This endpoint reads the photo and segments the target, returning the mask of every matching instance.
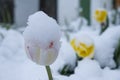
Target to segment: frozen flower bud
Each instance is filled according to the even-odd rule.
[[[86,58],[86,57],[91,58],[93,58],[94,54],[94,50],[95,48],[94,43],[92,38],[85,34],[82,34],[78,36],[71,40],[71,45],[79,57]]]
[[[53,63],[56,59],[58,55],[60,46],[60,40],[61,34],[59,26],[55,20],[44,13],[45,12],[40,11],[38,12],[37,12],[32,15],[28,18],[28,25],[23,33],[23,34],[25,41],[25,47],[27,55],[31,60],[38,64],[43,65],[49,65]]]

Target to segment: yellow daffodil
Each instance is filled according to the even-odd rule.
[[[75,39],[77,38],[72,39],[70,43],[73,48],[79,57],[85,58],[86,57],[93,58],[94,54],[94,49],[95,49],[94,45],[93,40],[90,39],[92,38],[87,37],[89,38],[82,37],[85,39]],[[83,40],[84,40],[84,41],[83,42]]]
[[[105,22],[107,17],[107,11],[103,9],[99,10],[98,8],[96,11],[95,9],[94,17],[96,20],[97,21],[100,23]]]

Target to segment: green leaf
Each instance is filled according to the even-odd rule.
[[[106,24],[105,23],[101,23],[101,30],[100,34],[102,34],[109,26],[109,19],[107,15]]]
[[[117,69],[120,65],[120,39],[114,53],[114,58],[116,65],[116,67]]]

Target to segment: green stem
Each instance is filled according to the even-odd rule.
[[[109,26],[109,19],[107,15],[106,21],[106,25],[105,23],[101,23],[101,27],[102,27],[100,34],[102,34]]]
[[[50,67],[48,66],[46,66],[46,70],[49,78],[49,80],[53,80],[53,79]]]

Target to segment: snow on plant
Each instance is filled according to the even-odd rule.
[[[51,65],[53,66],[51,66],[54,71],[58,71],[56,72],[59,73],[61,75],[69,76],[73,74],[74,72],[75,66],[76,68],[76,62],[77,64],[76,60],[77,58],[75,52],[72,48],[72,46],[68,43],[70,42],[67,42],[65,38],[62,38],[61,41],[61,43],[62,41],[61,46],[58,58],[57,59],[54,64]]]
[[[80,35],[75,38],[71,40],[71,45],[79,57],[85,58],[86,57],[93,58],[94,54],[94,48],[95,50],[94,43],[94,42],[92,38],[85,34],[82,34]]]
[[[116,63],[114,62],[119,63],[115,61],[118,60],[120,61],[119,54],[120,56],[119,49],[120,51],[119,47],[120,33],[120,26],[115,26],[117,27],[111,27],[106,30],[102,35],[95,39],[95,44],[96,48],[95,52],[96,50],[95,57],[94,58],[100,63],[101,67],[105,67],[108,66],[106,67],[114,68],[118,66],[120,64],[114,64]]]
[[[52,18],[46,15],[44,12],[40,11],[38,12],[37,12],[29,17],[28,21],[28,25],[23,34],[24,35],[25,43],[26,52],[29,58],[34,62],[40,65],[42,65],[46,66],[48,67],[46,67],[49,72],[50,70],[51,69],[47,66],[51,65],[56,59],[58,55],[60,46],[60,40],[61,34],[59,26],[56,21]],[[52,80],[52,78],[50,79]]]

